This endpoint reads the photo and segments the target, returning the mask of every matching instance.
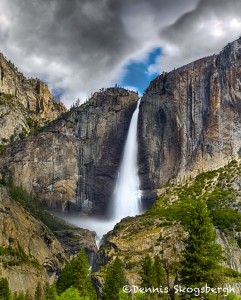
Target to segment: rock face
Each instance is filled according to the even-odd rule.
[[[85,104],[66,113],[35,136],[21,141],[7,148],[0,159],[1,170],[13,177],[15,185],[22,185],[27,191],[35,193],[41,200],[46,202],[50,205],[65,209],[76,207],[84,214],[105,214],[113,192],[123,149],[131,117],[138,100],[138,94],[119,88],[110,88],[104,91],[97,93]]]
[[[238,157],[241,153],[241,84],[240,80],[241,72],[241,38],[225,47],[220,54],[201,59],[169,73],[165,73],[153,80],[143,96],[140,107],[139,130],[139,173],[144,197],[143,202],[148,204],[151,199],[155,199],[159,189],[173,178],[196,174],[200,171],[212,169],[222,166],[232,159]],[[51,205],[66,209],[76,206],[84,214],[105,214],[113,191],[130,120],[138,99],[138,95],[119,88],[113,88],[97,93],[85,104],[65,114],[34,137],[20,142],[7,149],[0,160],[1,171],[11,175],[14,179],[15,184],[22,185],[29,191],[33,192],[42,200]]]
[[[0,267],[0,277],[4,277],[8,278],[11,291],[21,291],[28,292],[33,295],[39,282],[43,287],[47,282],[53,282],[67,257],[61,245],[55,237],[45,225],[33,217],[11,198],[6,187],[0,185],[0,256],[1,260]]]
[[[241,38],[228,45],[217,55],[201,59],[168,73],[163,74],[152,81],[145,93],[141,102],[139,124],[139,141],[140,147],[139,162],[142,187],[148,196],[171,180],[174,176],[194,175],[201,171],[209,170],[222,166],[232,159],[238,157],[241,153]]]
[[[4,56],[0,53],[0,129],[1,127],[0,136],[0,144],[6,144],[12,141],[25,136],[32,130],[33,131],[61,115],[66,109],[63,104],[58,103],[58,100],[52,96],[46,84],[37,79],[28,79],[21,73],[17,69],[12,63],[6,60]]]

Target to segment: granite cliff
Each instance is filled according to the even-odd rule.
[[[29,192],[33,192],[41,200],[52,206],[67,210],[73,208],[84,214],[106,214],[108,206],[115,184],[121,157],[130,120],[137,103],[138,97],[136,93],[119,88],[110,88],[94,94],[92,98],[86,103],[69,111],[34,136],[20,141],[8,147],[0,158],[1,171],[12,176],[16,185],[22,186]]]
[[[140,152],[139,159],[141,183],[142,189],[150,196],[174,177],[182,177],[186,175],[194,175],[198,172],[218,168],[241,154],[241,66],[241,37],[237,40],[229,44],[218,54],[198,60],[168,73],[164,73],[152,81],[150,85],[145,92],[141,102],[139,124],[139,142]]]
[[[44,125],[60,116],[66,109],[63,104],[59,103],[59,101],[52,96],[46,84],[37,79],[28,79],[16,68],[12,62],[6,60],[6,59],[0,52],[0,129],[1,127],[0,136],[0,144],[3,146],[17,139],[25,137],[30,133],[34,133],[38,129]]]
[[[140,107],[139,126],[139,173],[144,197],[143,201],[146,205],[155,199],[159,189],[173,178],[197,174],[200,170],[204,171],[222,166],[232,159],[236,158],[240,155],[241,141],[241,108],[240,104],[241,90],[240,76],[241,48],[241,39],[227,45],[219,54],[204,58],[196,61],[169,73],[164,73],[151,82],[142,99]],[[112,88],[95,93],[88,102],[68,112],[45,128],[38,134],[31,138],[22,141],[9,147],[0,159],[1,172],[10,173],[17,185],[23,185],[28,191],[32,191],[43,201],[53,206],[57,206],[62,209],[70,209],[74,206],[84,214],[105,214],[107,210],[115,182],[130,119],[136,105],[138,95],[120,88]]]

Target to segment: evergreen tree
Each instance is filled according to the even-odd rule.
[[[11,295],[9,287],[8,280],[5,278],[1,278],[0,281],[0,299],[3,300],[9,300],[11,299]]]
[[[139,292],[138,292],[134,294],[134,298],[132,299],[137,300],[147,300],[148,296],[147,294]]]
[[[38,282],[35,292],[35,300],[41,300],[42,298],[42,288],[40,283]]]
[[[73,287],[69,287],[71,288],[68,288],[65,292],[60,295],[59,300],[89,300],[89,298],[87,297],[81,297],[80,294],[79,290]]]
[[[19,293],[15,292],[12,299],[15,300],[26,300],[24,293],[22,292]]]
[[[119,295],[120,295],[119,292],[123,287],[126,283],[126,281],[123,266],[121,260],[117,257],[113,263],[112,263],[107,267],[105,280],[103,288],[102,300],[114,300],[118,299]]]
[[[54,284],[51,286],[47,286],[44,298],[44,300],[58,300],[59,298],[58,293],[57,295],[56,285]]]
[[[150,255],[147,255],[143,260],[142,262],[140,274],[141,277],[142,287],[146,287],[148,288],[155,287],[158,285],[157,280],[156,268],[154,266],[151,258]]]
[[[190,219],[187,227],[188,233],[188,237],[185,241],[186,247],[183,253],[183,258],[180,263],[182,267],[180,272],[182,284],[189,287],[193,286],[200,287],[207,283],[210,286],[214,286],[218,283],[215,282],[217,277],[213,276],[215,272],[217,272],[222,256],[222,251],[220,245],[215,244],[215,235],[213,227],[206,204],[202,201],[195,201],[195,202],[189,213]]]
[[[161,260],[159,256],[155,256],[154,259],[154,272],[156,276],[156,280],[157,286],[165,286],[166,284],[166,273],[162,265],[162,264]]]
[[[57,290],[59,294],[63,293],[66,290],[71,287],[77,288],[80,292],[81,296],[86,296],[90,298],[90,300],[94,300],[97,298],[95,290],[92,284],[92,282],[89,270],[88,259],[83,249],[82,249],[77,256],[78,257],[74,257],[69,263],[68,262],[62,271],[60,276],[57,282]]]
[[[129,299],[129,294],[124,292],[121,288],[119,291],[118,298],[118,300],[129,300],[130,298]]]

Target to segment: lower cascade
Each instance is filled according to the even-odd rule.
[[[134,112],[130,124],[126,142],[124,149],[123,159],[122,160],[118,177],[113,197],[112,214],[111,219],[117,222],[123,218],[129,216],[133,216],[137,215],[141,213],[141,198],[142,194],[139,188],[140,184],[138,174],[137,158],[138,152],[137,129],[139,111],[140,99],[139,99],[136,110]]]

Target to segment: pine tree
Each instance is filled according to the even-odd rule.
[[[195,202],[189,213],[190,217],[189,223],[187,227],[188,233],[188,237],[185,241],[186,247],[183,253],[183,258],[181,261],[182,268],[180,273],[182,284],[189,287],[193,286],[200,287],[207,283],[211,287],[217,284],[214,274],[218,270],[220,262],[222,258],[222,251],[220,245],[215,244],[215,235],[213,227],[206,204],[202,201],[195,201]]]
[[[0,281],[0,299],[3,300],[9,300],[11,299],[11,295],[9,287],[8,280],[5,278],[1,278]]]
[[[77,256],[73,258],[70,262],[66,264],[65,268],[63,269],[59,278],[57,282],[57,290],[59,294],[63,293],[66,290],[71,287],[77,288],[80,292],[81,296],[88,296],[90,300],[95,300],[97,296],[94,287],[93,287],[89,270],[88,259],[83,249],[82,249]]]
[[[157,277],[156,270],[154,266],[151,258],[150,255],[147,255],[143,260],[142,262],[140,274],[141,277],[142,287],[146,287],[148,288],[155,287],[158,285],[157,281]]]
[[[121,290],[126,283],[126,281],[123,266],[121,260],[117,257],[114,262],[107,267],[105,280],[103,288],[102,300],[114,300],[118,299],[120,288]]]
[[[162,265],[162,264],[161,260],[159,256],[155,256],[154,259],[154,272],[156,276],[156,280],[157,286],[165,286],[166,284],[166,273]]]
[[[65,292],[61,294],[59,300],[89,300],[89,298],[85,297],[81,297],[80,294],[79,290],[73,287],[69,287],[71,288],[68,288]]]
[[[42,298],[42,288],[40,283],[38,282],[35,292],[35,300],[41,300]]]
[[[44,298],[44,300],[58,300],[59,298],[57,293],[56,286],[54,283],[52,286],[47,286]]]

